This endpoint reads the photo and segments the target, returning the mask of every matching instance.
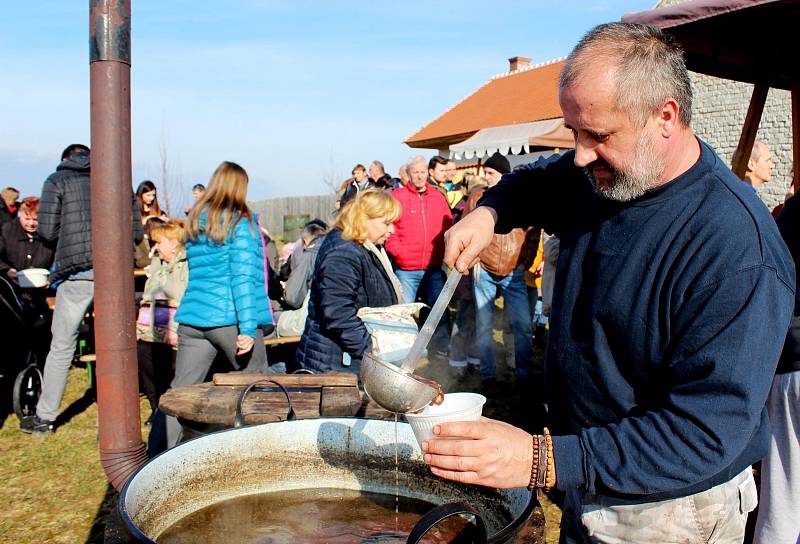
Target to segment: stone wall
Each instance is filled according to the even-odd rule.
[[[692,72],[691,76],[694,90],[693,127],[697,135],[711,145],[729,166],[738,143],[752,92],[753,85],[721,79],[706,75]],[[790,93],[784,90],[770,89],[757,133],[757,139],[765,141],[772,152],[775,168],[771,182],[763,186],[759,194],[770,209],[783,200],[790,183],[790,175],[792,151],[791,114]]]
[[[733,154],[737,146],[752,93],[753,85],[713,77],[703,74],[692,72],[691,76],[694,90],[693,127],[698,136],[714,147],[722,159],[730,165]],[[756,138],[765,141],[772,152],[775,168],[771,182],[762,187],[760,196],[770,209],[783,200],[791,181],[790,175],[792,155],[791,108],[789,91],[770,89]],[[661,7],[681,3],[686,0],[660,0],[655,7]]]

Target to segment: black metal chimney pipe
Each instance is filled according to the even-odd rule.
[[[130,101],[130,0],[90,0],[91,174],[92,227],[95,293],[95,331],[100,460],[108,479],[116,489],[120,490],[131,473],[146,461],[146,449],[141,437],[135,334],[135,318],[133,272]]]

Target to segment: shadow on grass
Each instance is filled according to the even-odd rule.
[[[84,392],[83,396],[74,401],[62,412],[57,417],[55,423],[56,428],[65,425],[76,416],[82,413],[95,403],[95,392],[91,387]]]
[[[111,484],[108,483],[104,497],[99,506],[85,544],[103,544],[107,541],[105,536],[107,523],[111,515],[114,511],[117,503],[118,494]]]

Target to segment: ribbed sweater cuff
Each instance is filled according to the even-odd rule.
[[[556,487],[561,490],[586,489],[585,456],[580,440],[579,436],[573,435],[568,436],[553,436],[553,443],[556,473]]]

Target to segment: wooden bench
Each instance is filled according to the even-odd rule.
[[[57,297],[54,296],[50,297],[46,297],[46,299],[45,300],[50,310],[54,310],[55,308],[56,302],[56,298]],[[135,298],[138,304],[142,297],[142,292],[137,291],[136,293],[135,291]]]
[[[264,339],[264,343],[267,347],[271,346],[275,346],[295,343],[299,343],[301,337],[297,336],[295,337],[284,337],[268,338]],[[79,357],[80,361],[85,363],[92,362],[96,362],[96,354],[86,354]]]
[[[290,337],[272,337],[264,339],[264,345],[268,347],[271,346],[275,346],[287,344],[298,343],[300,342],[301,338],[300,336],[294,336]]]

